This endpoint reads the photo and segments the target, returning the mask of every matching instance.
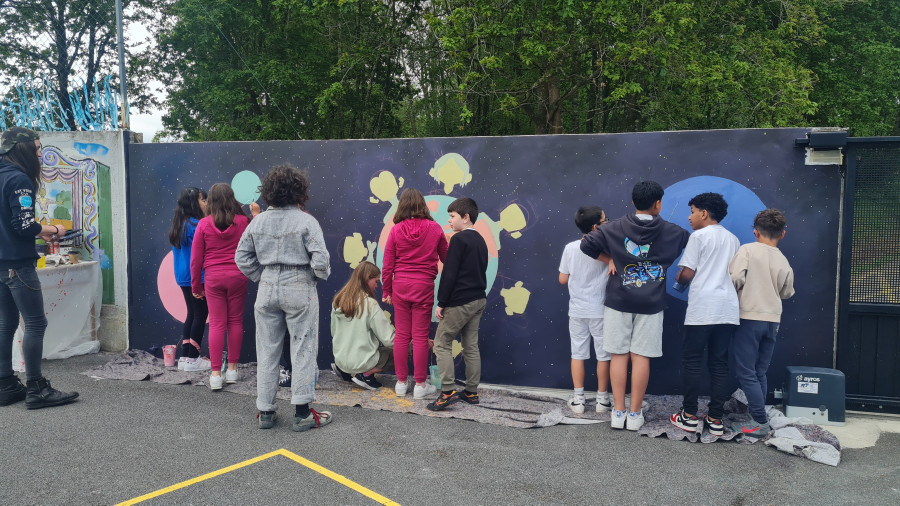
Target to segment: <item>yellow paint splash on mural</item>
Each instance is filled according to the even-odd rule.
[[[455,185],[463,186],[472,181],[472,176],[468,162],[460,155],[456,153],[448,153],[438,159],[429,173],[435,180],[444,184],[444,190],[446,194],[450,194],[453,190]]]
[[[509,204],[500,214],[500,224],[503,229],[509,232],[511,237],[516,239],[523,235],[519,231],[527,225],[525,216],[521,208],[516,204]]]
[[[389,201],[396,200],[399,189],[403,186],[404,182],[403,178],[396,179],[394,175],[389,171],[383,171],[370,180],[370,189],[375,197],[369,199],[373,203],[377,203],[380,201]]]
[[[353,233],[352,236],[345,237],[342,250],[344,261],[348,263],[351,268],[355,268],[366,258],[369,251],[363,241],[361,233]]]
[[[500,290],[500,294],[504,299],[506,307],[505,310],[507,315],[520,314],[524,313],[530,297],[530,291],[523,287],[523,281],[518,281],[513,288],[505,289]]]
[[[461,353],[463,349],[461,344],[459,341],[455,340],[452,343],[452,356],[455,358]]]

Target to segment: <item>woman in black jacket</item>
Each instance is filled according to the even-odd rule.
[[[13,127],[0,134],[0,407],[25,400],[28,410],[66,404],[78,398],[77,392],[61,392],[53,388],[41,372],[44,333],[47,326],[40,283],[35,267],[38,256],[35,249],[35,236],[49,241],[66,233],[65,227],[41,225],[35,221],[35,195],[40,183],[40,141],[37,132],[21,127]],[[24,324],[24,334],[22,343],[27,382],[24,386],[12,370],[12,344],[21,313]]]

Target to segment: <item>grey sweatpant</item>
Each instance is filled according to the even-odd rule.
[[[291,389],[291,403],[295,405],[314,402],[318,370],[317,362],[319,305],[315,279],[311,269],[281,271],[267,267],[262,273],[255,305],[256,333],[256,346],[258,366],[257,377],[257,408],[261,411],[276,411],[275,397],[278,390],[279,365],[286,329],[290,334],[290,350],[292,362]]]

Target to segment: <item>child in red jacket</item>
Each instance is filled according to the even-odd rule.
[[[391,229],[385,246],[382,271],[383,301],[394,305],[396,333],[394,347],[394,358],[397,377],[395,393],[401,397],[406,395],[408,388],[408,363],[406,354],[411,340],[413,344],[414,377],[416,384],[414,390],[414,399],[424,399],[437,392],[434,386],[427,382],[430,326],[434,299],[435,281],[438,270],[438,260],[444,261],[448,246],[442,227],[433,220],[423,196],[418,190],[407,188],[400,195],[397,211],[393,218],[395,226]]]

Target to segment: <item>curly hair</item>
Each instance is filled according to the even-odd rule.
[[[289,164],[275,166],[267,173],[260,187],[261,196],[269,206],[282,207],[297,205],[302,208],[309,199],[308,191],[310,184],[308,175],[306,171],[302,171]]]
[[[707,192],[696,195],[688,202],[688,206],[693,206],[699,210],[706,210],[709,214],[712,220],[720,223],[727,215],[728,204],[720,193]]]

